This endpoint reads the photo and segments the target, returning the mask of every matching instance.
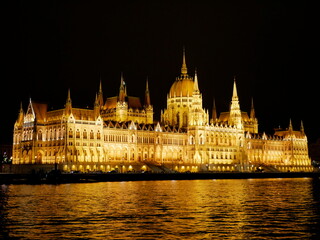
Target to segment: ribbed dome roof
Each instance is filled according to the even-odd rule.
[[[170,89],[169,96],[170,97],[183,97],[192,96],[194,88],[194,83],[191,77],[187,77],[185,78],[178,78],[172,85]]]

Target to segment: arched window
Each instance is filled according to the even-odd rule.
[[[183,126],[187,126],[188,124],[188,117],[186,111],[183,115]]]
[[[76,131],[76,138],[80,138],[80,130],[78,128]]]
[[[194,143],[194,137],[192,136],[190,136],[190,144],[193,145]]]
[[[180,118],[179,113],[177,113],[176,118],[176,123],[179,127],[180,123]]]
[[[90,139],[94,139],[94,134],[93,130],[91,130],[90,135]]]
[[[86,129],[84,129],[83,134],[83,139],[87,139],[87,133]]]
[[[199,144],[204,144],[203,141],[203,137],[204,136],[200,135],[199,140]]]
[[[42,132],[41,129],[38,133],[38,141],[42,141]]]
[[[73,132],[71,128],[69,131],[69,135],[68,133],[69,137],[69,138],[73,138]]]
[[[61,130],[59,127],[57,130],[57,134],[56,139],[58,140],[63,137],[61,135]]]

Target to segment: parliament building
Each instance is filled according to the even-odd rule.
[[[167,96],[167,108],[161,111],[161,117],[159,121],[153,120],[154,110],[152,104],[147,80],[143,103],[139,97],[128,96],[125,82],[121,74],[119,94],[116,96],[104,98],[101,81],[92,109],[84,108],[74,108],[69,89],[64,108],[56,110],[48,110],[47,104],[38,103],[31,100],[26,111],[21,107],[16,121],[14,125],[13,148],[13,164],[54,164],[64,171],[78,171],[85,172],[98,171],[137,172],[141,171],[164,172],[189,172],[212,171],[245,172],[262,170],[283,172],[292,171],[314,171],[309,157],[307,139],[302,122],[299,130],[294,130],[290,119],[287,129],[277,129],[273,135],[258,132],[258,120],[255,115],[253,102],[249,114],[241,110],[237,92],[236,81],[234,81],[229,111],[218,114],[214,105],[210,116],[209,111],[203,108],[202,101],[202,95],[198,86],[197,72],[193,77],[188,74],[185,56],[183,51],[181,74],[174,81]]]

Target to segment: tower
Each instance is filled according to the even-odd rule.
[[[238,97],[237,92],[236,84],[236,80],[234,77],[233,91],[232,98],[230,106],[230,114],[228,122],[229,125],[235,125],[237,128],[242,129],[243,129],[243,124],[241,114],[240,106]]]
[[[128,109],[128,105],[126,101],[127,95],[127,91],[125,83],[122,72],[121,75],[120,85],[118,99],[116,107],[116,121],[118,121],[122,122],[127,120]]]

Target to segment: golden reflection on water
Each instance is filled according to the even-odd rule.
[[[89,239],[310,239],[316,236],[320,222],[319,197],[319,182],[311,179],[250,179],[248,180],[218,180],[162,181],[115,182],[50,185],[2,185],[0,193],[0,229],[4,237],[32,239],[74,239],[78,238]]]

